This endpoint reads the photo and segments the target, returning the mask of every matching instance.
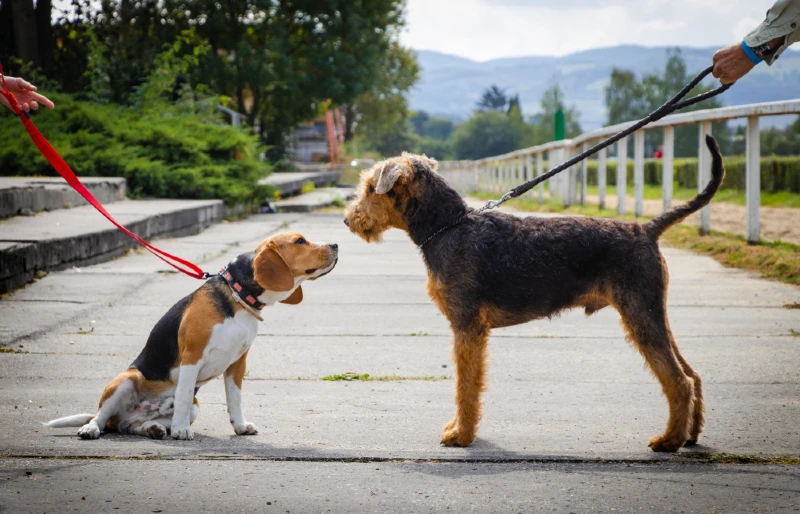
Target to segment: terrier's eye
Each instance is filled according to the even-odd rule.
[[[375,187],[372,185],[370,185],[368,189],[368,193],[371,194],[373,194],[375,191]]]
[[[307,241],[303,238],[301,237],[295,241],[295,244],[299,244],[302,245],[307,244]]]

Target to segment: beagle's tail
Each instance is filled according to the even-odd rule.
[[[81,427],[93,419],[96,415],[92,414],[77,414],[75,415],[69,416],[57,419],[47,422],[41,422],[42,426],[48,428]]]
[[[651,220],[644,225],[647,232],[652,238],[656,239],[671,226],[681,221],[691,214],[708,205],[719,189],[722,183],[725,173],[719,148],[717,143],[712,136],[706,135],[706,143],[712,155],[712,179],[703,191],[690,201],[682,205],[672,209]]]

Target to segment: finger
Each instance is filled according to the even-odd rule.
[[[712,76],[716,78],[720,78],[722,73],[720,67],[715,65],[712,71]]]
[[[28,103],[27,102],[20,104],[21,109],[27,112],[28,111],[30,110],[30,107]]]
[[[34,110],[38,110],[39,104],[35,101],[31,101],[30,104],[31,109]]]
[[[36,93],[35,92],[32,96],[36,101],[42,105],[51,109],[54,108],[54,103],[46,97],[40,94]]]

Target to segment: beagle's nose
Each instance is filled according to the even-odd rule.
[[[338,251],[338,244],[334,243],[329,244],[329,245],[333,250]]]
[[[344,218],[343,221],[345,225],[349,227],[349,220],[346,218]]]

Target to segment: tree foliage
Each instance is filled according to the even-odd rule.
[[[608,124],[611,125],[640,119],[659,107],[684,87],[695,75],[689,73],[679,48],[668,51],[668,59],[663,72],[646,74],[639,81],[631,71],[613,68],[609,83],[605,90],[605,99],[608,115]],[[689,125],[675,128],[675,156],[696,156],[699,144],[699,129],[697,125]],[[730,138],[724,121],[713,125],[712,130],[724,153],[729,150]],[[663,143],[663,133],[655,130],[646,132],[646,143],[648,154]],[[689,107],[688,111],[716,108],[722,105],[716,97]],[[693,96],[711,90],[712,86],[701,84],[692,89],[687,96]],[[633,151],[631,144],[629,150]]]
[[[505,111],[509,102],[504,89],[502,89],[496,85],[492,85],[483,92],[481,98],[478,102],[476,107],[478,111]]]
[[[87,98],[130,105],[141,99],[136,95],[157,65],[156,58],[190,29],[197,41],[178,50],[197,57],[190,69],[175,70],[174,81],[193,88],[206,84],[213,93],[230,97],[236,110],[247,114],[251,126],[259,125],[262,138],[270,147],[273,158],[281,157],[286,133],[300,122],[311,119],[330,106],[351,104],[378,81],[403,21],[403,0],[368,0],[316,2],[301,0],[91,0],[72,0],[68,14],[63,14],[53,28],[52,47],[55,53],[52,66],[44,71],[66,92],[79,93]],[[18,20],[16,4],[26,4],[24,0],[0,3],[0,49],[8,56],[15,56],[39,66],[43,59],[31,57],[15,39],[35,33],[32,23]],[[209,50],[195,53],[197,47]],[[44,0],[39,0],[38,5],[48,5]]]

